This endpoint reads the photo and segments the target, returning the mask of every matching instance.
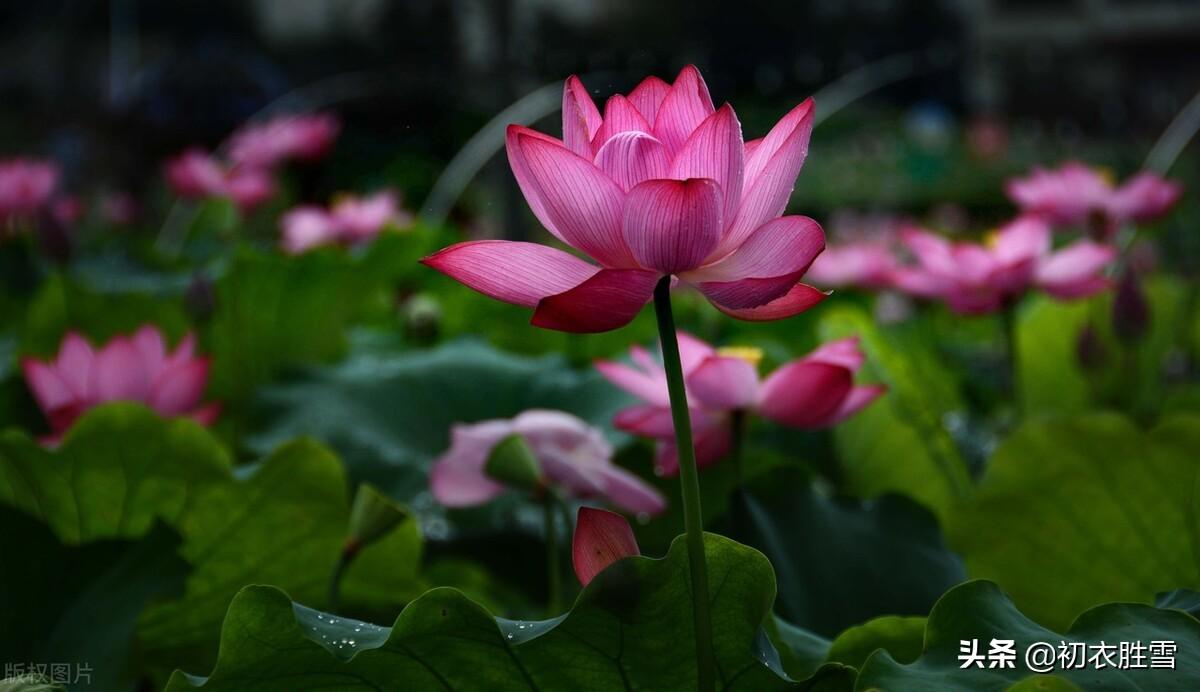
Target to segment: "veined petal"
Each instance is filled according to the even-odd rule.
[[[821,428],[840,407],[853,386],[851,371],[846,368],[830,364],[802,359],[784,365],[769,376],[763,384],[758,410],[761,415],[783,425],[805,429]]]
[[[623,132],[641,132],[652,135],[652,127],[635,107],[623,96],[618,94],[613,96],[606,102],[603,123],[594,135],[592,142],[592,151],[597,152],[611,137]]]
[[[786,294],[758,307],[742,308],[734,308],[710,300],[717,309],[726,314],[745,321],[773,321],[793,316],[814,306],[831,295],[806,284],[796,283]]]
[[[665,146],[651,135],[640,132],[622,132],[611,137],[596,153],[595,164],[616,183],[624,192],[646,180],[667,177],[670,165]]]
[[[568,290],[586,281],[598,272],[598,268],[568,253],[541,244],[498,240],[484,240],[458,243],[421,260],[423,264],[437,270],[479,292],[501,301],[528,307],[536,307],[542,299]]]
[[[544,298],[538,303],[531,324],[544,328],[577,333],[595,333],[616,329],[631,322],[650,299],[660,275],[654,272],[631,269],[603,269],[577,286],[561,293]]]
[[[717,255],[723,255],[739,247],[746,237],[767,221],[783,213],[807,154],[809,138],[812,130],[814,109],[811,98],[798,106],[781,119],[759,145],[755,146],[745,163],[744,188],[738,214],[729,224]]]
[[[686,274],[680,278],[697,285],[711,299],[731,308],[747,308],[762,305],[787,293],[825,247],[823,231],[815,221],[806,217],[788,216],[767,222],[748,238],[742,246],[719,262]]]
[[[680,273],[699,266],[719,241],[721,225],[721,190],[712,179],[697,178],[683,181],[673,180],[648,180],[630,190],[626,199],[623,229],[625,239],[640,265],[668,274]]]
[[[654,123],[661,104],[670,90],[671,86],[657,76],[650,76],[645,79],[629,93],[627,98],[649,123]]]
[[[691,133],[715,110],[707,87],[697,68],[688,64],[679,74],[664,98],[658,110],[654,123],[654,132],[657,138],[665,144],[670,152],[677,152]]]
[[[608,566],[624,557],[639,555],[640,551],[628,521],[621,515],[605,510],[581,506],[578,512],[572,545],[572,556],[575,572],[581,584],[585,586]]]
[[[550,229],[557,229],[557,234],[564,242],[582,251],[607,267],[633,267],[635,263],[621,233],[621,219],[624,194],[618,186],[589,160],[576,155],[561,145],[541,137],[518,131],[510,157],[521,159],[513,162],[514,173],[521,167],[527,175],[522,190],[535,212],[541,208]]]
[[[687,376],[686,384],[689,395],[705,408],[719,410],[742,409],[752,406],[757,401],[759,385],[758,376],[754,365],[742,358],[715,355],[708,358]]]
[[[723,192],[722,218],[727,221],[734,217],[741,197],[743,169],[743,151],[741,126],[731,106],[725,104],[702,122],[691,134],[678,151],[671,162],[669,177],[681,180],[691,178],[707,178],[715,180]]]
[[[565,80],[562,107],[563,129],[563,141],[566,148],[579,155],[590,158],[592,152],[591,143],[592,138],[601,125],[602,119],[592,99],[584,86],[577,76],[572,75]]]

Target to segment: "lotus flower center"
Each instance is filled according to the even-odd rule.
[[[756,368],[763,358],[764,354],[763,350],[759,348],[746,346],[730,346],[717,349],[717,355],[724,357],[738,358],[747,362]]]

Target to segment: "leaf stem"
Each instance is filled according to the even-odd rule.
[[[664,276],[654,290],[655,307],[671,406],[681,484],[686,538],[692,587],[693,612],[697,663],[697,689],[701,692],[710,692],[715,689],[714,660],[708,584],[704,548],[703,526],[698,475],[679,349],[670,299],[671,276]]]

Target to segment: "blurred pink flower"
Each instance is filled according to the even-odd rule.
[[[898,264],[894,251],[898,233],[905,223],[901,218],[886,214],[863,214],[846,211],[834,212],[828,225],[833,229],[826,249],[815,260],[806,276],[816,285],[825,288],[852,287],[870,290],[880,290],[889,287],[891,273]]]
[[[802,358],[785,363],[760,383],[757,371],[757,352],[752,349],[717,349],[684,332],[677,333],[699,467],[717,463],[729,450],[731,439],[731,415],[737,411],[752,412],[790,428],[817,429],[835,425],[867,406],[887,390],[881,385],[855,386],[852,380],[865,361],[856,337],[830,342]],[[635,346],[630,353],[635,366],[600,360],[595,367],[612,383],[644,402],[620,411],[613,420],[616,428],[657,440],[656,472],[671,476],[679,471],[666,377],[663,367],[643,347]]]
[[[297,254],[318,246],[336,244],[351,246],[362,244],[372,239],[386,227],[406,228],[412,224],[413,218],[409,212],[400,208],[398,196],[393,191],[386,190],[362,197],[346,195],[337,200],[328,211],[317,206],[305,205],[294,208],[281,218],[282,245],[288,253]]]
[[[688,65],[671,85],[651,76],[629,94],[610,97],[602,116],[577,77],[566,79],[563,102],[563,141],[515,124],[508,127],[507,150],[513,173],[535,216],[555,237],[594,260],[597,265],[546,245],[492,240],[458,243],[421,261],[494,299],[534,308],[533,325],[570,332],[599,332],[619,328],[632,320],[649,300],[660,277],[671,274],[696,287],[721,311],[744,320],[773,320],[797,314],[822,300],[826,295],[798,281],[825,245],[820,225],[805,216],[781,216],[806,155],[813,114],[811,99],[786,114],[764,138],[743,143],[740,123],[728,103],[716,110],[697,68]]]
[[[55,162],[21,158],[0,160],[0,222],[7,221],[10,217],[35,215],[49,204],[56,190],[60,175],[58,167]]]
[[[1153,220],[1169,211],[1182,194],[1182,186],[1149,171],[1140,172],[1118,187],[1099,171],[1073,160],[1054,170],[1035,168],[1028,177],[1011,179],[1006,184],[1007,195],[1025,212],[1041,215],[1054,225],[1075,226],[1089,224],[1107,238],[1120,224]]]
[[[1101,271],[1117,256],[1114,248],[1087,240],[1080,240],[1057,251],[1052,250],[1050,229],[1046,222],[1037,217],[1021,217],[1001,228],[987,245],[965,242],[954,243],[938,235],[914,228],[902,233],[903,241],[916,260],[917,265],[902,267],[893,272],[893,286],[916,297],[944,300],[953,311],[962,314],[983,314],[998,310],[1030,289],[1039,288],[1060,299],[1071,299],[1088,296],[1105,289],[1110,284]]]
[[[274,167],[289,160],[309,160],[322,157],[329,151],[340,130],[338,119],[329,114],[311,114],[307,115],[283,115],[264,122],[245,125],[231,135],[228,144],[229,159],[235,164],[260,169]]]
[[[640,550],[629,522],[621,515],[601,509],[582,507],[578,510],[572,543],[572,559],[574,570],[582,586],[587,586],[593,578],[613,563],[625,557],[640,555]]]
[[[241,166],[229,167],[199,148],[193,148],[168,161],[165,168],[166,179],[178,196],[190,199],[200,199],[216,197],[230,198],[244,212],[268,200],[274,192],[274,182],[269,173],[262,169]]]
[[[430,474],[431,491],[438,502],[449,507],[468,507],[486,503],[502,493],[506,488],[485,473],[486,462],[495,445],[512,434],[520,435],[529,446],[540,463],[544,483],[559,486],[575,497],[603,499],[630,513],[659,514],[666,508],[663,496],[635,475],[612,463],[612,448],[601,432],[575,417],[559,411],[529,410],[510,420],[490,420],[472,424],[458,424],[451,430],[451,447],[435,461]]]
[[[145,325],[132,335],[115,337],[98,350],[76,332],[69,332],[63,340],[56,359],[46,361],[25,357],[21,363],[27,385],[50,424],[55,439],[63,434],[81,414],[100,404],[117,401],[142,402],[163,416],[187,416],[205,425],[212,424],[219,412],[219,404],[200,405],[211,362],[207,358],[194,356],[194,337],[188,334],[173,351],[168,353],[163,336],[155,326]]]

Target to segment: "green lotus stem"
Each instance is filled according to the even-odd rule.
[[[327,604],[328,612],[335,614],[340,610],[340,592],[341,584],[345,571],[354,560],[361,548],[361,544],[356,540],[351,538],[346,541],[331,575],[328,587]]]
[[[697,689],[701,692],[710,692],[715,689],[714,660],[708,583],[705,560],[703,527],[698,474],[680,356],[670,299],[671,276],[664,276],[654,290],[654,299],[675,432],[692,590],[693,610],[697,664]]]
[[[548,616],[553,616],[558,614],[560,610],[562,587],[558,540],[555,517],[557,504],[556,498],[552,492],[547,491],[542,500],[546,551],[546,561],[548,592],[547,603]]]

